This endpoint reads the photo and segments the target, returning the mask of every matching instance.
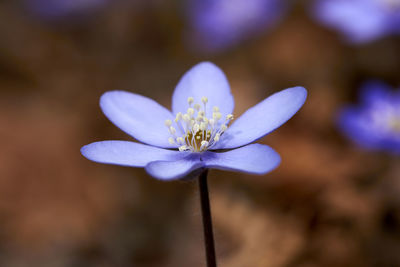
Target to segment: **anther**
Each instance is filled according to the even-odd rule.
[[[218,121],[220,118],[221,120],[222,114],[219,112],[214,112],[213,115],[213,119],[216,121]]]
[[[224,132],[227,130],[227,126],[224,124],[223,124],[220,129],[222,134]]]
[[[228,114],[226,117],[227,120],[231,120],[235,117],[231,114]]]
[[[170,126],[169,129],[170,132],[173,136],[176,132],[176,129],[174,127]]]
[[[175,143],[174,137],[173,139],[171,136],[168,140],[171,145]]]
[[[202,97],[201,100],[203,104],[206,104],[208,102],[208,98],[206,97]]]
[[[199,103],[198,105],[197,102],[194,106],[194,109],[197,111],[199,111],[201,107]]]
[[[214,141],[217,142],[219,141],[220,137],[220,133],[217,133],[214,138]]]
[[[178,121],[182,119],[182,113],[180,112],[179,111],[176,115],[175,121],[177,122]]]
[[[206,149],[209,144],[209,142],[208,142],[204,140],[205,141],[201,141],[200,151],[206,150],[205,149],[205,147]]]
[[[189,150],[187,149],[189,148],[185,145],[183,145],[179,147],[179,151],[181,152]]]
[[[172,125],[172,121],[168,119],[166,120],[165,121],[165,126],[170,127]]]
[[[188,97],[187,101],[189,105],[190,107],[191,105],[194,101],[194,98],[192,97]]]
[[[215,112],[219,112],[220,111],[219,107],[215,106],[213,108],[214,113]]]
[[[187,113],[190,117],[193,116],[194,112],[195,112],[193,108],[188,108],[187,111]]]
[[[183,116],[183,120],[186,122],[189,122],[190,120],[190,116],[188,114],[184,114]]]

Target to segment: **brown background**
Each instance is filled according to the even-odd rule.
[[[0,266],[13,267],[28,266],[53,267],[164,266],[169,267],[204,266],[202,231],[196,183],[182,181],[166,183],[151,178],[141,169],[95,164],[82,157],[79,152],[81,146],[94,141],[131,138],[107,121],[98,106],[99,95],[108,90],[123,89],[148,96],[168,107],[174,87],[180,77],[189,67],[203,60],[213,61],[227,73],[236,101],[235,117],[275,91],[300,84],[308,89],[309,97],[305,105],[295,117],[278,130],[260,141],[276,149],[282,156],[282,165],[275,171],[262,177],[214,170],[210,172],[210,188],[218,258],[221,267],[400,266],[400,170],[398,158],[381,153],[368,152],[354,146],[336,130],[335,121],[338,108],[347,103],[355,102],[358,86],[367,78],[379,78],[394,86],[400,85],[400,43],[398,38],[387,38],[362,46],[345,45],[335,32],[317,25],[306,12],[307,1],[300,2],[276,28],[239,46],[218,54],[196,53],[184,46],[182,34],[186,28],[182,3],[170,1],[153,1],[146,4],[129,4],[116,1],[85,18],[51,21],[44,21],[30,14],[19,1],[0,1],[0,195]]]

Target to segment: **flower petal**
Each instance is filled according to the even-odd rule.
[[[119,165],[133,167],[145,167],[149,162],[161,160],[180,160],[185,154],[178,151],[168,150],[128,141],[101,141],[99,142],[95,142],[82,147],[81,150],[82,155],[88,159],[97,162],[102,163]]]
[[[176,145],[171,145],[168,141],[170,135],[168,130],[164,123],[167,119],[173,120],[174,118],[170,111],[151,99],[140,95],[124,91],[110,91],[103,94],[100,100],[100,104],[101,108],[108,119],[121,129],[136,139],[144,143],[165,148],[176,148]],[[176,130],[179,131],[178,127]]]
[[[345,135],[359,145],[363,147],[370,148],[374,148],[378,147],[381,139],[382,139],[378,132],[371,127],[372,123],[365,119],[361,112],[354,108],[348,107],[342,109],[338,117],[338,123],[339,127]]]
[[[307,93],[306,89],[302,87],[293,87],[279,92],[272,95],[248,110],[237,119],[232,124],[222,136],[220,140],[212,149],[223,149],[239,147],[250,143],[268,134],[283,124],[293,116],[300,108],[304,103],[306,99]]]
[[[329,27],[335,28],[342,32],[350,42],[359,43],[369,42],[382,36],[389,33],[391,30],[388,23],[388,18],[389,16],[384,8],[382,8],[383,4],[378,1],[352,0],[354,1],[344,0],[318,0],[313,11],[316,18]]]
[[[195,103],[201,104],[201,97],[207,97],[208,99],[206,114],[212,114],[212,110],[214,106],[218,106],[220,108],[220,112],[224,115],[230,114],[233,112],[234,104],[234,100],[230,91],[230,87],[226,77],[222,70],[212,63],[208,62],[203,62],[196,65],[184,74],[175,89],[172,100],[172,110],[174,114],[181,112],[185,113],[188,107],[187,97],[194,97]]]
[[[367,110],[359,109],[352,107],[344,107],[340,112],[338,118],[338,125],[343,134],[359,146],[363,148],[374,150],[381,149],[391,151],[400,151],[400,141],[387,130],[387,126],[380,124],[387,122],[383,121],[378,124],[374,122]]]
[[[202,158],[205,162],[207,168],[212,168],[224,170],[238,171],[243,172],[255,174],[264,174],[273,170],[279,165],[280,161],[280,157],[278,153],[268,146],[259,144],[251,144],[246,146],[229,151],[221,153],[210,152],[206,152]]]
[[[364,83],[361,88],[359,95],[359,97],[361,100],[362,104],[367,105],[372,105],[382,101],[388,102],[392,97],[393,99],[393,92],[392,88],[388,85],[380,81],[376,80],[371,80],[369,81]]]
[[[152,176],[158,179],[163,180],[173,180],[181,178],[184,178],[191,173],[197,169],[204,167],[204,163],[200,161],[199,155],[192,154],[192,155],[187,156],[183,159],[176,161],[157,161],[149,163],[145,168],[148,173]],[[185,152],[181,154],[186,154]]]
[[[289,5],[286,1],[276,0],[258,0],[236,1],[233,5],[233,1],[217,0],[190,0],[185,2],[189,28],[187,29],[188,33],[187,38],[191,49],[199,50],[205,52],[223,52],[245,40],[256,36],[266,31],[276,25],[277,21],[279,21]]]

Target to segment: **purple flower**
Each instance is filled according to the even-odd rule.
[[[339,125],[343,133],[359,145],[365,148],[375,150],[384,150],[396,153],[400,153],[400,91],[393,91],[389,86],[377,81],[370,81],[362,86],[360,96],[362,104],[358,107],[346,107],[340,112],[339,121]]]
[[[43,18],[48,19],[56,19],[65,17],[78,15],[85,14],[89,13],[106,4],[110,0],[25,0],[27,5],[32,12],[38,15]]]
[[[248,110],[228,127],[229,122],[233,119],[234,100],[227,80],[223,72],[213,64],[205,61],[193,67],[182,77],[174,91],[172,99],[172,112],[147,97],[123,91],[113,91],[107,92],[100,98],[100,105],[104,113],[114,124],[127,133],[144,144],[127,141],[106,141],[96,142],[82,147],[81,152],[86,158],[96,162],[134,167],[144,167],[149,174],[159,179],[166,180],[182,178],[196,170],[208,168],[246,172],[256,174],[263,174],[272,170],[280,164],[280,157],[273,149],[265,145],[251,143],[269,133],[284,123],[296,113],[305,101],[307,93],[303,87],[295,87],[284,90],[273,95]]]
[[[343,33],[348,41],[355,43],[362,43],[372,41],[387,35],[394,34],[400,34],[400,0],[316,0],[316,4],[314,7],[313,12],[316,18],[326,25],[336,29]]]
[[[187,4],[187,15],[189,22],[189,36],[191,43],[201,50],[216,51],[236,45],[241,42],[267,30],[277,22],[286,9],[284,1],[278,0],[190,0]]]

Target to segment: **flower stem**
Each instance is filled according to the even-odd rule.
[[[207,267],[217,267],[216,261],[214,241],[212,224],[212,220],[209,199],[209,195],[208,191],[207,178],[208,171],[207,169],[201,173],[199,177],[199,186],[201,206],[202,212],[202,216],[204,231],[204,239],[206,254]]]

